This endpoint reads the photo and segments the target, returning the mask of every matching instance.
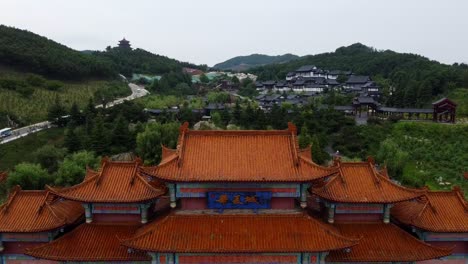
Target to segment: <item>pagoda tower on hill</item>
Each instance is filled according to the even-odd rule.
[[[118,47],[121,49],[130,50],[132,49],[129,41],[124,38],[123,39],[119,41]]]

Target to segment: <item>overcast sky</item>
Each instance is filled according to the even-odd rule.
[[[131,41],[133,47],[137,47],[184,61],[212,65],[235,56],[256,53],[275,55],[289,53],[304,55],[333,51],[338,47],[358,42],[380,49],[390,49],[401,52],[417,53],[445,63],[468,62],[468,0],[322,0],[318,1],[306,0],[238,0],[234,1],[220,0],[153,1],[147,0],[66,0],[0,0],[0,23],[34,32],[78,50],[102,50],[109,45],[115,46],[123,36]]]

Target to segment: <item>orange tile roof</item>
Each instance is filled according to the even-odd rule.
[[[339,172],[328,181],[321,186],[316,186],[311,189],[313,193],[325,199],[332,201],[346,203],[392,203],[409,200],[423,195],[426,191],[406,188],[396,184],[376,170],[372,162],[338,162]]]
[[[140,161],[128,162],[117,162],[104,159],[99,173],[94,173],[88,169],[87,178],[80,184],[66,188],[58,188],[48,187],[50,191],[63,198],[76,201],[98,203],[125,203],[140,202],[152,200],[164,194],[166,190],[162,188],[156,188],[145,179],[139,172]]]
[[[451,249],[444,249],[431,246],[416,238],[392,224],[376,223],[343,223],[335,225],[341,231],[343,235],[353,237],[362,237],[358,245],[352,247],[350,251],[343,250],[331,251],[325,261],[330,262],[401,262],[420,261],[438,258],[450,255]]]
[[[81,261],[85,262],[104,261],[146,261],[151,259],[145,252],[136,251],[132,252],[120,244],[121,239],[126,239],[133,235],[140,225],[127,223],[92,223],[90,224],[82,224],[75,229],[61,237],[47,244],[26,250],[25,254],[38,258],[59,261]]]
[[[83,217],[84,210],[80,203],[69,201],[64,201],[44,190],[36,191],[25,191],[18,186],[11,192],[7,201],[0,208],[0,232],[36,232],[47,231],[57,229],[69,224],[75,223]]]
[[[166,181],[187,182],[218,182],[222,181],[237,182],[249,181],[274,182],[299,182],[310,181],[331,175],[337,169],[319,166],[313,162],[307,154],[300,151],[297,142],[296,127],[290,123],[288,130],[264,131],[191,131],[186,124],[181,126],[177,150],[169,150],[163,147],[163,158],[159,166],[144,168],[143,172]]]
[[[357,243],[359,239],[351,239],[340,235],[330,226],[324,224],[309,216],[303,215],[182,215],[172,214],[145,227],[143,232],[128,240],[121,242],[126,246],[140,250],[156,252],[195,253],[240,253],[273,252],[320,252],[351,247]]]
[[[428,191],[425,196],[416,200],[399,203],[394,206],[391,210],[392,216],[402,223],[414,226],[424,230],[435,232],[468,232],[468,206],[459,188],[456,188],[452,191]]]

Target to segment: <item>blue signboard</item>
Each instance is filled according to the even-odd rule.
[[[248,192],[235,192],[216,191],[207,193],[208,199],[208,208],[213,209],[217,209],[221,210],[228,209],[267,209],[271,208],[270,204],[272,193],[268,191]]]

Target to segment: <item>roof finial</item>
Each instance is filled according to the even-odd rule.
[[[292,134],[297,135],[297,128],[292,122],[288,122],[288,129]]]
[[[370,164],[375,165],[375,160],[372,156],[368,156],[367,159],[367,160]]]

